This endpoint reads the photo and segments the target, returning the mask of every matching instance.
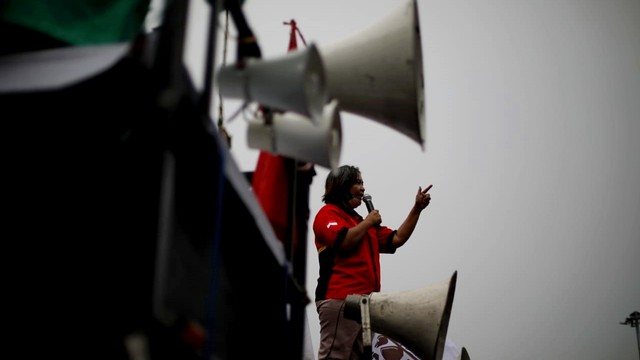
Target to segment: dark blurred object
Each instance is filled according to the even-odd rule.
[[[6,244],[3,250],[16,266],[4,271],[12,275],[5,283],[5,302],[10,310],[4,321],[10,335],[4,351],[34,357],[50,357],[135,360],[248,359],[276,353],[282,358],[291,358],[291,328],[287,310],[290,303],[304,303],[306,295],[292,278],[281,243],[275,237],[244,176],[240,173],[208,114],[206,97],[194,87],[182,61],[187,2],[171,2],[169,15],[156,34],[140,34],[135,41],[83,46],[62,46],[48,41],[35,41],[0,57],[0,108],[2,112],[3,215]],[[257,326],[268,327],[257,335],[252,331]],[[210,56],[206,66],[211,70],[214,66]],[[217,17],[212,15],[212,35]]]
[[[19,25],[6,22],[0,20],[0,56],[9,54],[62,47],[71,45],[69,43],[59,40],[39,31]]]

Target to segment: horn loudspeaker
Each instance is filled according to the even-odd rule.
[[[271,124],[267,124],[266,119],[253,119],[249,121],[248,130],[248,144],[250,148],[258,149],[300,160],[312,162],[330,169],[335,169],[338,165],[341,151],[342,131],[338,101],[334,99],[324,106],[324,112],[318,124],[315,124],[307,118],[299,114],[291,112],[273,114]]]
[[[458,360],[470,360],[470,356],[469,356],[468,352],[465,347],[462,347],[459,355]]]
[[[324,105],[328,102],[324,66],[316,46],[312,44],[304,49],[289,52],[285,55],[271,60],[265,60],[253,58],[246,58],[242,67],[237,64],[222,66],[217,73],[217,83],[219,92],[221,96],[230,98],[241,99],[247,102],[255,102],[281,112],[295,112],[303,115],[316,122],[322,121]]]
[[[455,291],[457,275],[457,270],[449,280],[427,287],[415,290],[389,293],[377,292],[367,295],[348,295],[345,301],[344,317],[363,323],[363,335],[366,334],[368,326],[373,331],[387,336],[403,345],[422,360],[441,360],[443,356],[449,320]],[[362,316],[368,312],[368,321]]]
[[[325,68],[329,97],[338,99],[342,110],[374,120],[407,136],[418,143],[424,149],[425,127],[424,81],[420,29],[416,0],[405,0],[402,5],[394,9],[382,20],[334,44],[326,46],[318,46]]]

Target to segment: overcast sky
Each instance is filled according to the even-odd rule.
[[[426,140],[424,149],[399,131],[362,117],[342,112],[343,143],[340,164],[354,164],[361,169],[365,184],[386,225],[397,228],[410,209],[417,187],[433,184],[431,204],[423,214],[411,240],[394,255],[382,255],[382,292],[419,289],[449,278],[455,270],[459,273],[447,336],[457,345],[466,347],[472,359],[547,360],[633,360],[639,357],[635,329],[619,323],[640,307],[640,74],[640,0],[418,0],[425,80]],[[308,44],[330,45],[383,19],[400,1],[338,0],[245,0],[243,9],[266,60],[286,54],[290,29],[282,23],[294,19]],[[241,170],[253,171],[258,153],[246,146],[246,122],[239,117],[226,125],[233,138],[232,153]],[[319,270],[312,232],[308,233],[307,290],[312,299]],[[321,197],[328,169],[317,166],[310,197],[311,216],[322,206]],[[308,305],[309,327],[315,353],[319,329],[314,305]],[[236,110],[237,103],[223,102],[226,117]],[[225,61],[234,61],[232,51]]]

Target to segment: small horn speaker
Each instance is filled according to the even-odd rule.
[[[324,67],[316,45],[312,44],[304,49],[292,51],[283,56],[268,61],[254,58],[247,58],[242,67],[237,64],[224,66],[217,73],[217,83],[220,95],[229,98],[242,99],[248,102],[255,102],[281,112],[295,112],[307,116],[313,121],[321,121],[324,106],[328,101]]]
[[[344,317],[363,323],[363,335],[366,334],[367,327],[370,326],[370,330],[387,336],[403,345],[422,360],[442,360],[449,320],[455,291],[457,275],[457,270],[449,280],[424,288],[410,291],[386,293],[377,292],[367,295],[348,295],[345,301]],[[369,319],[362,319],[364,314],[368,314]],[[371,324],[365,324],[369,320]]]
[[[319,47],[327,76],[328,96],[339,100],[342,110],[362,116],[381,123],[409,137],[424,148],[425,128],[424,83],[420,30],[416,0],[405,1],[402,6],[395,8],[381,21],[332,45]]]
[[[338,101],[334,99],[324,106],[323,115],[317,125],[307,118],[299,114],[290,112],[281,114],[273,113],[270,125],[265,119],[253,119],[249,121],[248,130],[248,146],[255,149],[260,149],[268,152],[315,163],[333,170],[338,166],[341,151],[342,131]]]
[[[468,352],[465,347],[462,347],[459,355],[458,360],[470,360],[470,358]]]

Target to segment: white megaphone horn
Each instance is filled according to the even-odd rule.
[[[217,73],[217,82],[220,95],[224,97],[239,99],[249,102],[255,102],[281,112],[295,112],[305,116],[315,122],[321,121],[323,114],[323,109],[328,99],[326,89],[325,72],[321,58],[315,44],[311,45],[302,50],[296,50],[272,60],[265,60],[253,58],[246,59],[244,67],[240,68],[235,65],[227,65],[219,69]]]
[[[454,272],[449,280],[421,289],[393,293],[375,292],[368,295],[353,294],[346,297],[344,314],[345,318],[356,320],[362,324],[364,346],[371,346],[371,332],[383,334],[403,345],[422,360],[441,360],[443,356],[450,315],[456,286],[457,272]]]
[[[330,169],[334,169],[338,166],[341,150],[342,134],[341,121],[338,101],[334,99],[329,104],[325,105],[323,115],[315,124],[309,119],[299,114],[290,112],[284,113],[274,113],[269,121],[263,118],[252,119],[249,121],[247,142],[249,147],[296,159],[315,163]]]
[[[368,118],[386,125],[416,141],[424,149],[425,127],[424,82],[420,30],[416,0],[405,0],[402,5],[394,9],[381,21],[333,45],[319,47],[326,73],[329,98],[338,98],[342,110]]]

